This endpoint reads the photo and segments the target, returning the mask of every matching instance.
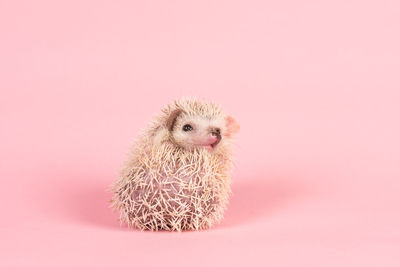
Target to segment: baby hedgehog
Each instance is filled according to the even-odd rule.
[[[162,230],[175,231],[207,229],[221,220],[231,192],[229,174],[231,167],[231,137],[239,130],[239,126],[233,118],[224,114],[219,106],[194,99],[181,99],[167,106],[138,140],[132,151],[130,158],[121,172],[119,179],[112,185],[113,197],[111,201],[112,207],[120,212],[120,220],[129,226],[152,231]]]

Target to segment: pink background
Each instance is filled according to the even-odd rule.
[[[0,4],[0,173],[1,179],[0,266],[316,266],[400,266],[400,106],[400,4],[397,0],[277,1],[102,1],[86,0],[38,1],[2,0]],[[105,190],[115,179],[133,139],[159,109],[174,98],[194,95],[220,102],[241,124],[241,132],[237,135],[233,195],[223,224],[210,231],[178,233],[160,233],[140,232],[119,227],[117,216],[108,209],[109,194]]]

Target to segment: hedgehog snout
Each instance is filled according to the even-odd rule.
[[[194,143],[200,146],[207,146],[211,148],[214,148],[221,140],[221,136],[218,132],[212,131],[210,132],[209,132],[205,135],[201,136],[201,135],[194,139],[193,142]]]
[[[221,136],[220,129],[218,128],[216,128],[212,130],[210,134],[211,136],[211,140],[212,138],[213,142],[211,142],[211,146],[214,147],[221,141]]]

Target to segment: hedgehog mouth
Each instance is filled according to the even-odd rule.
[[[214,145],[212,144],[196,144],[195,146],[201,147],[209,149],[213,149],[214,147]]]
[[[214,143],[208,144],[195,144],[198,146],[203,147],[210,150],[215,149],[218,144],[219,144],[220,140],[221,139],[217,139]]]
[[[210,152],[215,150],[215,146],[212,144],[208,144],[210,145],[202,145],[201,147],[205,148],[206,150],[210,151]]]

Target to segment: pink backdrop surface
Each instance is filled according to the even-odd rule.
[[[355,0],[321,1],[99,1],[1,0],[0,5],[0,173],[1,179],[0,266],[400,266],[400,33],[400,1],[359,1]],[[223,223],[210,231],[178,233],[134,231],[118,225],[117,215],[109,210],[107,188],[114,181],[134,138],[160,108],[173,99],[193,95],[218,102],[241,123],[241,131],[237,136],[232,198]]]

